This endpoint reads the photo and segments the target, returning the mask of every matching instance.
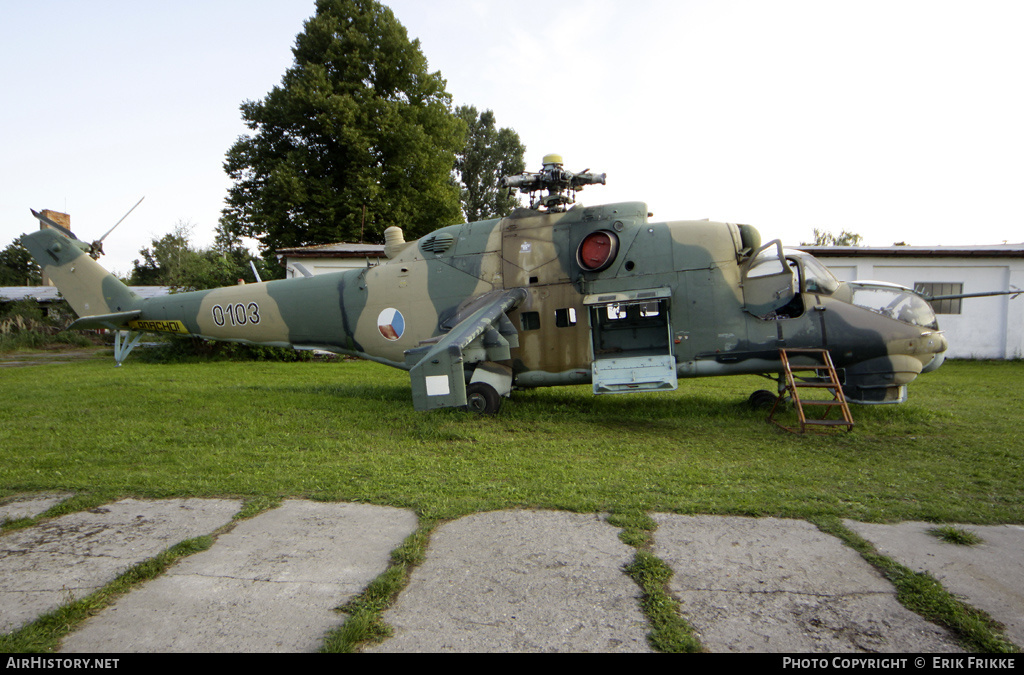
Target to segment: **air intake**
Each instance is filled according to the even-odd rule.
[[[441,253],[451,247],[455,240],[454,236],[449,233],[438,233],[425,238],[421,243],[421,249],[425,252]]]

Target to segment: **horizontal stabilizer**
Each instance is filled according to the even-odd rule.
[[[83,329],[108,329],[112,330],[125,329],[128,322],[139,317],[142,312],[140,309],[130,311],[99,315],[88,316],[80,318],[67,327],[70,330]]]

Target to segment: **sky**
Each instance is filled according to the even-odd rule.
[[[824,0],[589,0],[515,4],[490,0],[384,0],[446,81],[454,104],[494,110],[498,125],[516,130],[527,149],[527,169],[538,170],[544,154],[561,153],[569,170],[607,172],[607,186],[589,186],[577,196],[584,205],[644,200],[657,221],[707,218],[755,225],[765,241],[779,237],[789,246],[812,240],[814,229],[863,234],[865,245],[974,245],[1024,242],[1024,2],[1012,1]],[[313,0],[178,0],[172,4],[123,0],[0,2],[0,248],[37,226],[28,209],[66,211],[79,238],[90,241],[106,231],[143,196],[145,200],[104,243],[107,269],[128,274],[141,248],[186,223],[197,246],[210,246],[230,182],[222,168],[225,153],[245,128],[238,108],[245,100],[262,100],[291,64],[295,37],[315,10]]]

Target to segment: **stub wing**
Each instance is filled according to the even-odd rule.
[[[68,326],[68,330],[85,329],[104,329],[117,330],[126,329],[128,322],[135,320],[142,314],[141,308],[136,310],[98,315],[86,316],[78,319]]]
[[[510,349],[518,346],[518,333],[505,314],[526,300],[527,294],[524,289],[512,289],[483,296],[469,308],[470,313],[437,341],[406,352],[406,364],[412,366],[410,371],[414,408],[423,411],[444,407],[466,406],[466,382],[467,364],[507,361],[511,358]],[[511,371],[509,370],[509,386],[511,386]]]

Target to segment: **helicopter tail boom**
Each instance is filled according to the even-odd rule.
[[[142,300],[123,283],[93,260],[76,242],[54,229],[44,229],[22,236],[22,242],[45,273],[54,283],[79,317],[126,314],[141,308]]]

